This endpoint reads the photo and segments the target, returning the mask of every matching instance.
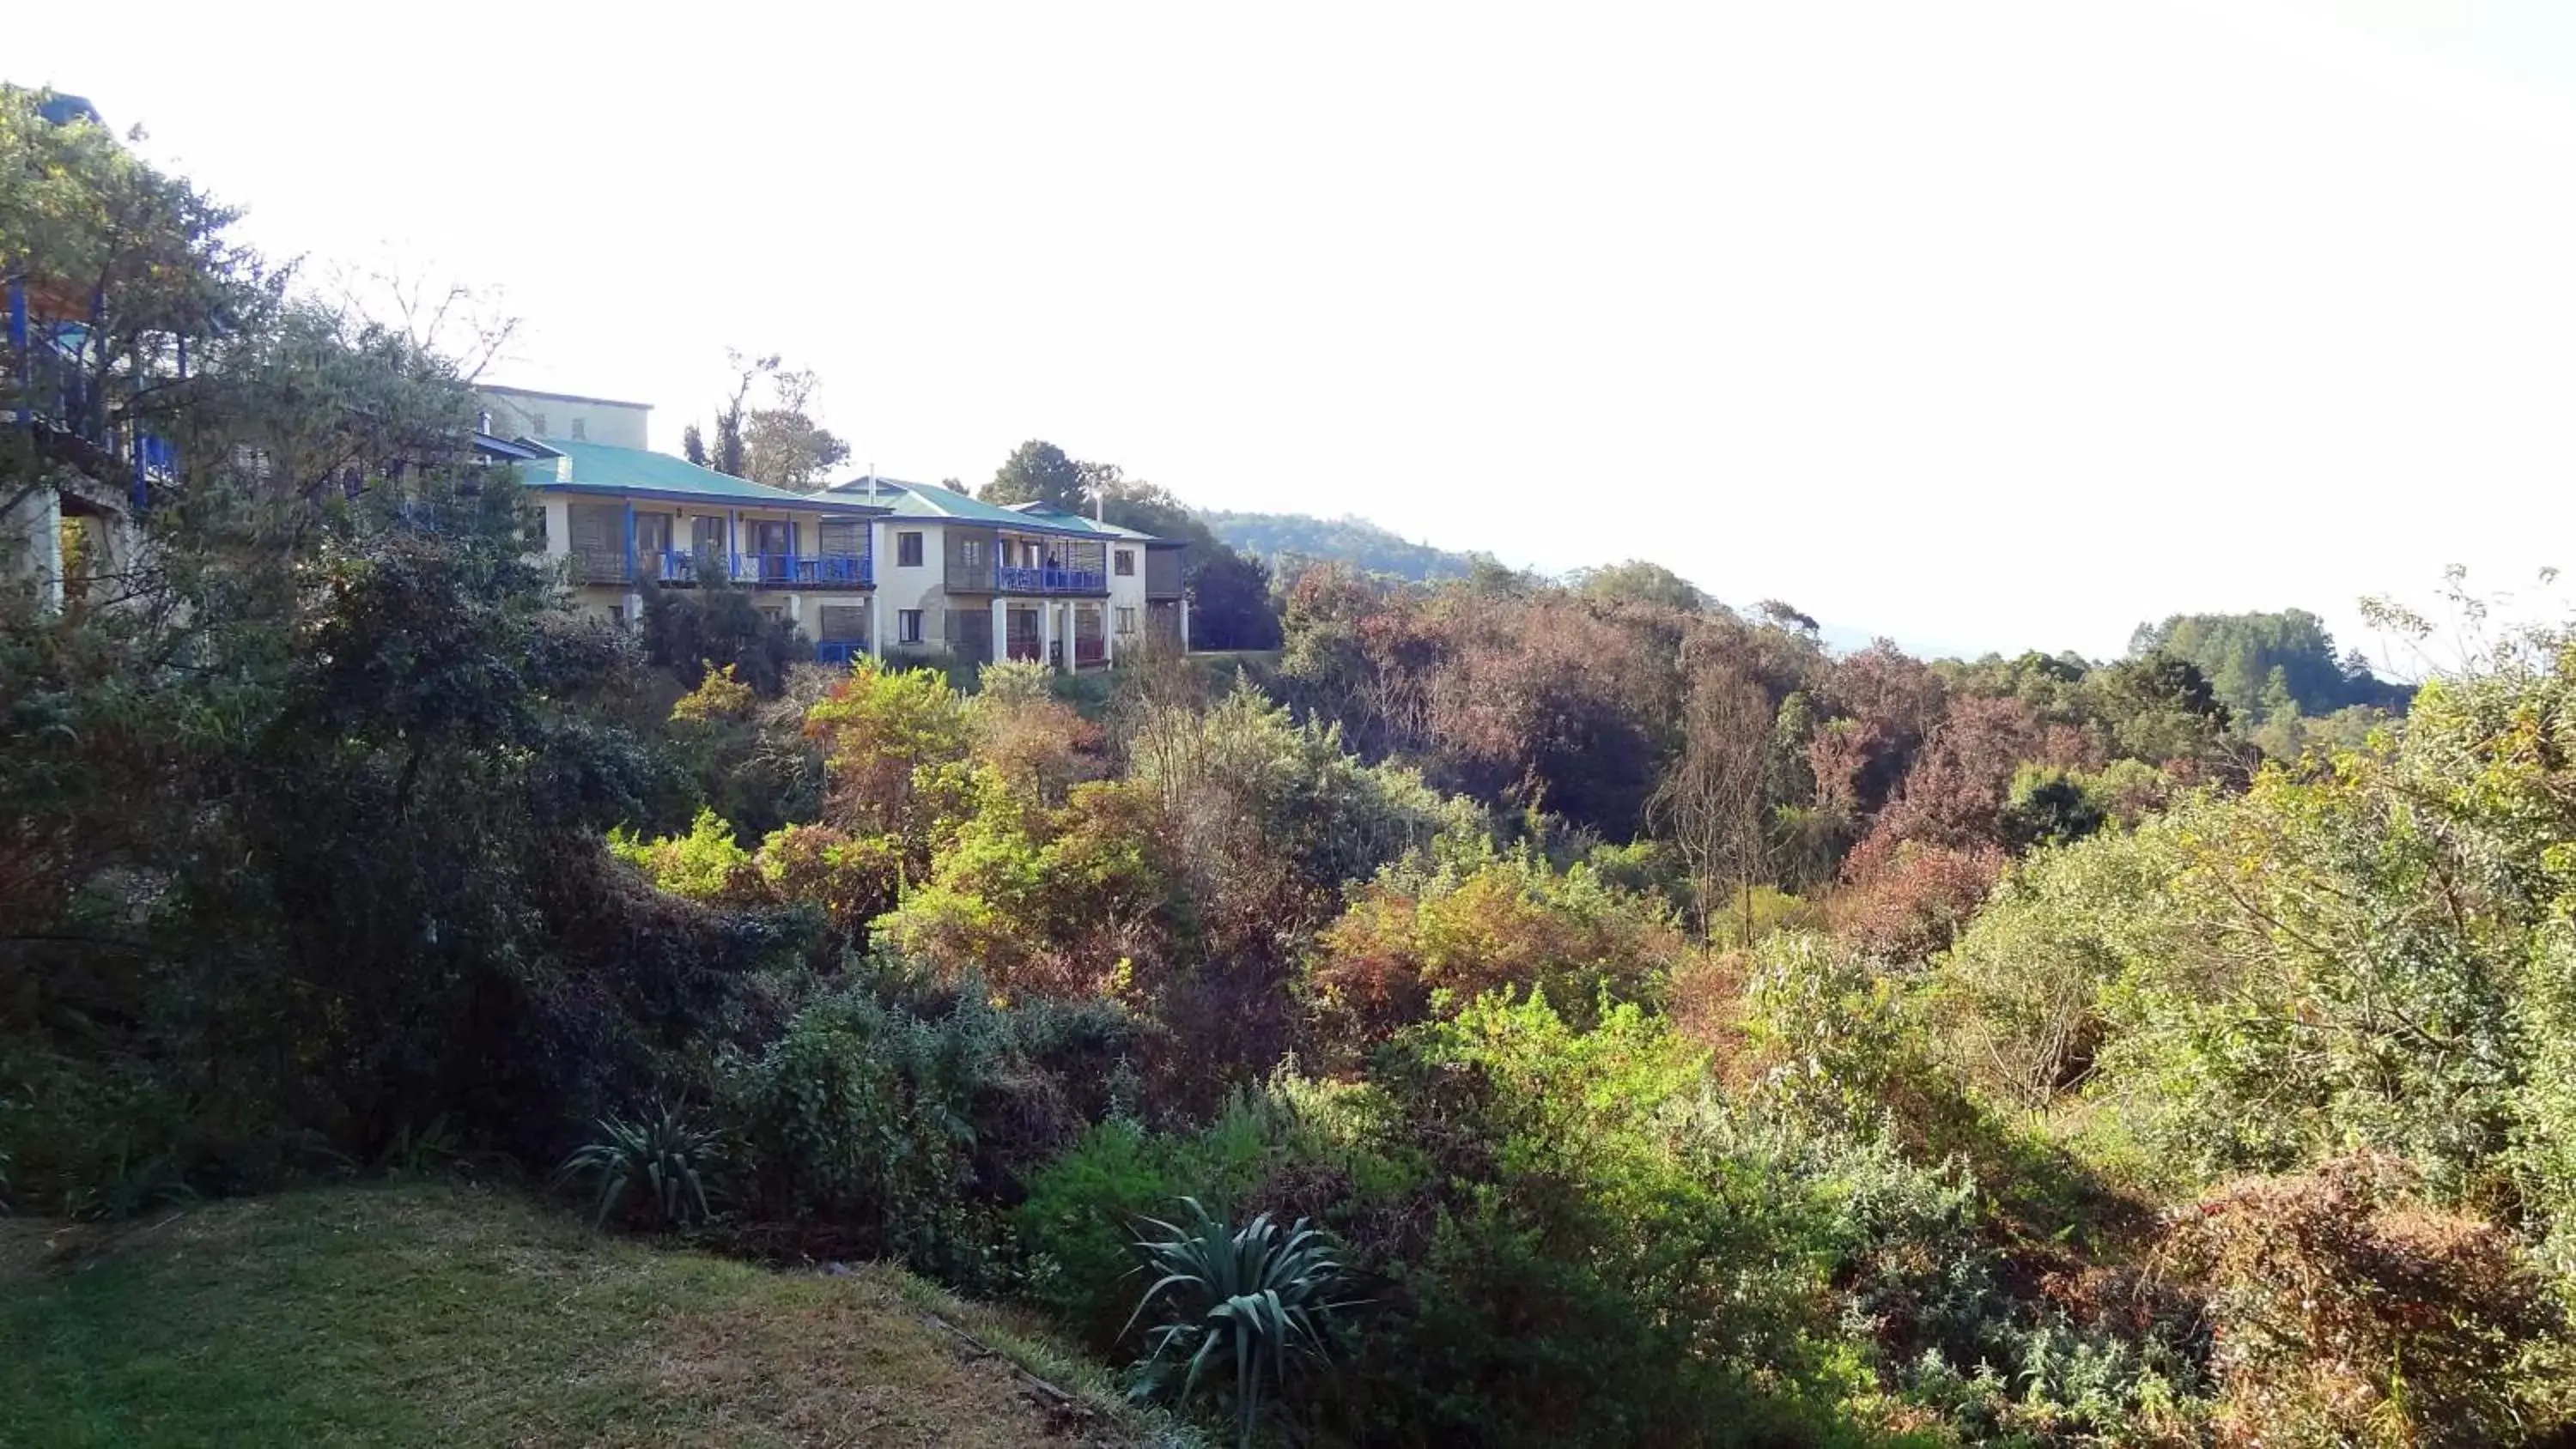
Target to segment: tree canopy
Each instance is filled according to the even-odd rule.
[[[1043,501],[1070,512],[1088,513],[1091,501],[1091,475],[1062,449],[1044,440],[1028,440],[1015,449],[976,495],[984,501],[1004,505]]]
[[[2286,708],[2318,717],[2352,706],[2401,709],[2410,692],[2405,686],[2380,681],[2357,652],[2339,655],[2334,640],[2317,616],[2299,608],[2269,613],[2219,614],[2176,614],[2157,624],[2141,624],[2130,641],[2132,657],[2162,654],[2190,662],[2203,674],[2218,701],[2238,720],[2256,725]]]

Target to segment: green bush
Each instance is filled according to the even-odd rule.
[[[697,1123],[684,1108],[665,1103],[639,1119],[611,1118],[599,1122],[601,1137],[577,1149],[560,1164],[553,1178],[557,1186],[585,1184],[593,1195],[593,1226],[603,1226],[617,1212],[659,1226],[692,1226],[712,1217],[710,1181],[718,1170],[721,1153],[719,1134]]]
[[[1009,1047],[1007,1028],[996,1010],[967,1001],[945,1019],[931,1021],[852,989],[820,1000],[799,1013],[778,1039],[732,1063],[723,1085],[723,1109],[744,1147],[753,1209],[771,1220],[816,1219],[852,1235],[858,1249],[895,1255],[927,1270],[971,1278],[963,1269],[980,1250],[967,1226],[965,1195],[975,1141],[974,1108],[977,1095],[995,1081]]]
[[[1115,1118],[1093,1126],[1074,1147],[1031,1179],[1027,1198],[1012,1213],[1012,1225],[1028,1272],[1021,1291],[1104,1353],[1114,1351],[1125,1334],[1143,1261],[1136,1248],[1138,1225],[1148,1214],[1188,1195],[1212,1201],[1226,1211],[1242,1203],[1260,1182],[1272,1143],[1248,1098],[1238,1096],[1218,1123],[1199,1133],[1157,1134],[1131,1119]]]

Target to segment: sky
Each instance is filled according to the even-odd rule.
[[[1937,651],[2122,651],[2135,624],[2174,612],[2304,606],[2376,652],[2354,609],[2363,594],[2423,597],[2452,563],[2477,587],[2518,590],[2576,548],[2576,8],[2551,0],[1817,0],[1657,5],[926,5],[212,4],[130,0],[107,36],[83,6],[35,6],[11,19],[0,78],[86,94],[154,158],[247,210],[243,234],[315,276],[376,272],[474,287],[520,327],[487,379],[648,402],[662,449],[723,394],[728,346],[818,371],[820,416],[884,475],[981,482],[1019,441],[1040,436],[1210,507],[1363,515],[1411,537],[1547,570],[1647,557],[1739,605],[1777,596],[1829,622]]]

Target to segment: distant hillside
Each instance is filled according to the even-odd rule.
[[[1234,548],[1275,563],[1279,556],[1293,554],[1321,560],[1351,563],[1363,569],[1421,581],[1467,577],[1475,561],[1472,556],[1409,541],[1383,527],[1354,516],[1330,521],[1307,515],[1210,511],[1199,514],[1219,538]]]

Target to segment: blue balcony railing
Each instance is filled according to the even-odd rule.
[[[845,668],[849,667],[868,652],[864,641],[839,640],[818,641],[814,647],[814,656],[817,663]]]
[[[736,584],[748,587],[834,589],[873,587],[872,559],[867,556],[810,556],[756,553],[719,556],[719,568]],[[639,552],[636,559],[637,571],[663,584],[688,585],[699,581],[702,555],[688,549]],[[598,578],[597,569],[585,569],[587,576]]]
[[[1106,591],[1106,576],[1102,570],[1051,566],[1035,567],[1001,566],[995,569],[995,588],[1000,592],[1023,593],[1093,593]]]

